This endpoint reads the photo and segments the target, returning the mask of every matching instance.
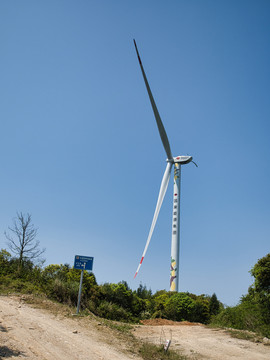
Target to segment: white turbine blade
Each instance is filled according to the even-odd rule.
[[[169,160],[173,159],[168,139],[164,126],[162,122],[157,108],[150,88],[140,57],[135,40],[134,39],[134,43],[138,59],[141,69],[144,80],[147,90],[152,107],[155,117],[159,132],[165,151]]]
[[[147,240],[141,259],[135,274],[134,278],[134,280],[137,275],[141,266],[146,253],[153,233],[158,216],[164,197],[165,196],[169,181],[171,172],[172,164],[171,162],[168,162],[165,170],[161,184],[158,198],[153,218],[151,226]]]

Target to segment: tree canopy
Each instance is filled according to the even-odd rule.
[[[261,291],[265,292],[266,294],[270,294],[270,254],[269,252],[266,256],[258,260],[258,261],[251,270],[250,272],[251,274],[255,279],[254,287],[256,291],[260,292]]]

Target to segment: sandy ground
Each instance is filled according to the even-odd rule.
[[[29,360],[65,360],[73,359],[88,360],[118,360],[139,359],[134,355],[126,353],[123,345],[120,340],[115,338],[112,331],[108,328],[101,325],[98,321],[75,317],[69,318],[60,315],[55,315],[47,310],[38,309],[26,304],[18,298],[12,297],[0,296],[0,359],[14,359],[21,358]]]
[[[182,323],[174,323],[174,325],[160,325],[158,322],[158,326],[145,325],[137,327],[135,331],[135,336],[145,341],[156,344],[165,343],[166,339],[171,340],[171,348],[175,350],[180,350],[182,354],[187,356],[192,359],[223,360],[229,360],[233,359],[242,360],[270,360],[270,346],[262,343],[255,343],[250,341],[233,338],[224,330],[208,328],[201,324],[191,325],[191,323],[184,322]],[[153,321],[149,321],[150,325]]]
[[[78,360],[127,360],[131,359],[140,360],[132,351],[131,346],[127,336],[122,335],[101,324],[97,319],[86,317],[73,317],[60,311],[53,311],[54,304],[48,301],[46,309],[40,309],[26,303],[24,297],[0,296],[0,359],[14,359],[21,358],[29,360]],[[270,360],[270,346],[232,338],[225,331],[210,329],[200,325],[183,324],[179,326],[172,322],[171,325],[155,322],[159,326],[147,325],[135,326],[132,332],[138,339],[158,344],[164,343],[167,338],[172,340],[171,348],[177,350],[193,359],[225,360],[229,359],[248,360]]]

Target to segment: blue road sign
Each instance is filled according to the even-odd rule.
[[[89,257],[85,256],[75,255],[74,265],[74,269],[87,270],[93,271],[92,270],[93,266],[93,262],[94,258],[93,257]]]

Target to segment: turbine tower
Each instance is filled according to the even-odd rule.
[[[154,100],[140,57],[135,40],[134,43],[140,66],[151,104],[154,114],[163,146],[167,155],[167,164],[161,184],[157,202],[152,222],[145,247],[139,264],[134,277],[136,277],[142,264],[150,242],[158,216],[168,185],[173,164],[174,166],[173,210],[172,219],[172,232],[171,251],[170,274],[170,291],[178,291],[179,277],[179,255],[180,233],[180,189],[181,169],[181,165],[187,164],[192,161],[197,166],[192,160],[192,156],[181,156],[173,157],[171,151],[167,135]]]

